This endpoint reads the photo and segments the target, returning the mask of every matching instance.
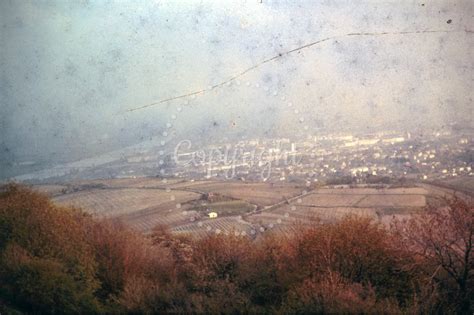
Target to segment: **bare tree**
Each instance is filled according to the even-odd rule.
[[[456,302],[454,306],[457,313],[471,313],[473,293],[474,257],[473,251],[474,235],[474,203],[470,200],[465,200],[455,197],[451,199],[445,199],[445,206],[441,207],[429,206],[423,214],[415,216],[408,220],[394,222],[394,230],[404,246],[411,251],[419,258],[418,264],[423,264],[423,269],[428,272],[428,279],[435,282],[442,292],[454,298]]]

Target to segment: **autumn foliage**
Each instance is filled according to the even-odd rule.
[[[217,235],[199,239],[173,236],[160,226],[148,237],[132,232],[118,222],[96,220],[77,209],[63,208],[52,204],[47,197],[21,186],[9,185],[0,194],[0,313],[73,313],[82,314],[109,313],[248,314],[371,313],[378,314],[460,313],[471,314],[473,303],[473,256],[474,210],[472,204],[459,199],[447,200],[446,207],[429,209],[407,221],[399,221],[390,229],[365,218],[349,217],[337,223],[296,228],[292,235],[274,234],[252,240],[244,237]]]

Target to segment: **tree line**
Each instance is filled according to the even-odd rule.
[[[254,240],[238,236],[212,235],[199,239],[172,235],[163,227],[158,227],[148,236],[135,233],[119,222],[95,219],[80,209],[55,205],[48,197],[23,186],[10,183],[0,191],[0,314],[104,314],[108,313],[139,314],[310,314],[340,313],[375,314],[426,314],[437,313],[472,314],[474,294],[473,272],[474,207],[472,202],[456,198],[446,200],[442,206],[432,206],[404,221],[395,221],[390,228],[366,218],[348,217],[335,223],[295,226],[293,234],[270,234]]]

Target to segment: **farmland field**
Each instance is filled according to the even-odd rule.
[[[289,184],[282,184],[254,183],[230,182],[206,182],[204,183],[194,183],[193,189],[205,192],[211,192],[221,194],[232,198],[244,200],[250,203],[262,206],[267,206],[275,203],[295,196],[301,193],[304,188]]]
[[[221,181],[185,181],[181,179],[132,178],[126,179],[98,180],[35,186],[36,190],[52,195],[53,201],[61,205],[70,205],[81,208],[98,217],[117,218],[137,231],[148,233],[157,225],[166,226],[175,234],[191,234],[197,236],[209,234],[231,233],[255,237],[268,231],[284,232],[302,224],[312,224],[316,222],[333,222],[349,215],[365,216],[386,223],[394,216],[405,216],[421,210],[426,204],[429,191],[422,187],[394,188],[332,188],[324,187],[313,189],[289,183],[281,183],[277,184]],[[216,212],[219,216],[212,219],[208,217],[208,212]]]
[[[210,203],[204,203],[194,208],[196,211],[205,212],[216,212],[219,216],[238,215],[247,213],[256,208],[255,206],[250,204],[245,201],[241,200],[231,200],[227,201],[223,201]]]
[[[184,225],[178,226],[172,229],[173,232],[181,234],[193,234],[204,235],[210,233],[219,234],[221,233],[229,235],[230,234],[246,236],[245,235],[251,236],[257,233],[253,226],[249,223],[243,220],[238,216],[234,216],[232,217],[227,217],[212,219],[205,219],[195,223],[189,223]]]
[[[40,185],[36,186],[36,190],[42,193],[44,193],[50,196],[62,195],[63,190],[67,188],[67,186],[63,185],[57,185],[51,184],[53,185]]]
[[[174,207],[178,203],[183,203],[198,198],[198,194],[191,192],[176,191],[172,193],[164,190],[138,189],[94,189],[67,194],[53,198],[54,201],[63,205],[70,205],[86,209],[92,213],[101,216],[116,216],[130,214],[144,209],[155,208],[162,210]]]
[[[331,222],[342,218],[348,215],[354,215],[367,217],[384,222],[388,221],[385,216],[391,216],[419,211],[426,205],[426,199],[427,191],[422,188],[413,188],[391,189],[356,188],[338,189],[318,189],[296,198],[285,204],[279,207],[251,215],[246,219],[253,223],[265,226],[304,224],[309,224],[314,221]]]
[[[461,192],[472,197],[474,196],[474,176],[469,176],[471,177],[456,177],[439,181],[435,181],[433,184],[444,188],[454,190],[460,192]]]

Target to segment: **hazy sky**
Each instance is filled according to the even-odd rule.
[[[291,134],[302,130],[313,133],[321,129],[363,129],[369,126],[381,128],[412,128],[416,126],[442,126],[457,119],[472,121],[473,74],[473,1],[463,1],[172,1],[8,1],[0,1],[1,42],[0,69],[0,161],[6,162],[33,159],[72,159],[135,143],[168,132],[167,138],[208,137],[261,134]],[[268,58],[309,43],[332,36],[336,38],[266,63],[224,86],[192,98],[182,99],[132,112],[125,110],[170,97],[203,89],[219,83]],[[366,36],[343,36],[355,32],[388,32],[394,34]],[[399,34],[413,31],[450,31],[433,33]]]

